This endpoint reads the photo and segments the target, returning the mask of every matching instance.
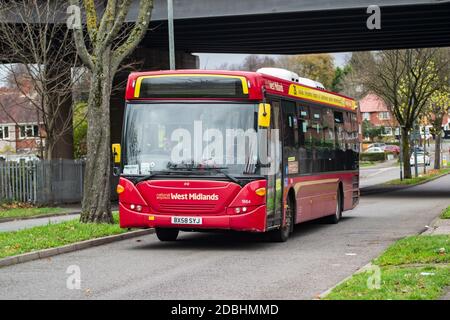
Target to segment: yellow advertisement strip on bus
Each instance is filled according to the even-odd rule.
[[[347,98],[318,90],[294,84],[290,84],[288,94],[296,97],[315,101],[335,105],[341,107],[351,108],[353,111],[357,106],[355,101]]]
[[[135,99],[140,97],[140,92],[142,80],[147,78],[178,77],[206,77],[225,78],[240,79],[242,83],[242,86],[243,94],[248,94],[249,90],[247,80],[245,77],[241,76],[219,75],[221,74],[168,74],[164,75],[160,75],[144,76],[138,78],[136,82],[134,95]]]

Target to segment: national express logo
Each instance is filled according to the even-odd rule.
[[[216,193],[206,195],[202,193],[159,193],[157,194],[156,195],[156,199],[159,200],[187,200],[208,201],[218,201],[219,199],[219,195],[215,194]]]

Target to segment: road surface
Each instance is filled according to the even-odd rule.
[[[389,244],[402,237],[422,231],[438,214],[445,207],[449,205],[450,175],[428,183],[396,192],[364,196],[356,209],[345,213],[343,221],[336,225],[328,225],[315,222],[297,226],[294,233],[287,243],[268,243],[261,236],[253,235],[201,233],[181,233],[179,241],[172,243],[160,243],[154,235],[128,240],[57,256],[50,259],[38,260],[0,269],[0,299],[211,299],[311,299],[351,274],[382,252]],[[68,289],[67,280],[70,275],[65,272],[70,268],[80,268],[81,289]]]
[[[400,168],[396,160],[392,160],[372,167],[364,167],[360,168],[360,187],[363,188],[375,185],[384,183],[388,181],[400,178]],[[427,171],[434,168],[434,146],[433,144],[426,148],[430,155],[430,166],[427,166]],[[445,152],[449,149],[450,145],[446,140],[441,148]],[[419,174],[423,174],[423,165],[419,164],[419,168],[418,170]],[[412,166],[411,170],[413,177],[416,171]],[[446,153],[446,154],[448,160],[450,154]]]

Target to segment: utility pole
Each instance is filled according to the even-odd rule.
[[[402,137],[402,133],[401,126],[399,126],[399,140],[400,152],[399,156],[400,164],[400,179],[402,182],[403,178],[403,148]]]
[[[417,152],[416,142],[417,134],[417,128],[415,122],[413,124],[413,146],[415,170],[415,175],[416,179],[418,177],[418,173]]]
[[[174,36],[174,32],[173,11],[173,0],[167,0],[168,18],[168,26],[169,46],[169,60],[170,70],[175,70],[176,66],[175,65],[175,53]]]
[[[423,157],[424,163],[424,174],[426,174],[426,164],[427,166],[426,159],[426,140],[427,142],[426,138],[427,134],[426,133],[426,128],[424,125],[423,129],[424,133],[424,138],[423,142],[424,141],[423,145],[424,153]]]

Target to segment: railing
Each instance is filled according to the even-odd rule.
[[[62,160],[18,162],[8,161],[9,162],[0,161],[0,202],[5,201],[9,201],[30,202],[35,204],[60,203],[72,203],[81,201],[83,192],[83,181],[85,162],[80,160]]]

